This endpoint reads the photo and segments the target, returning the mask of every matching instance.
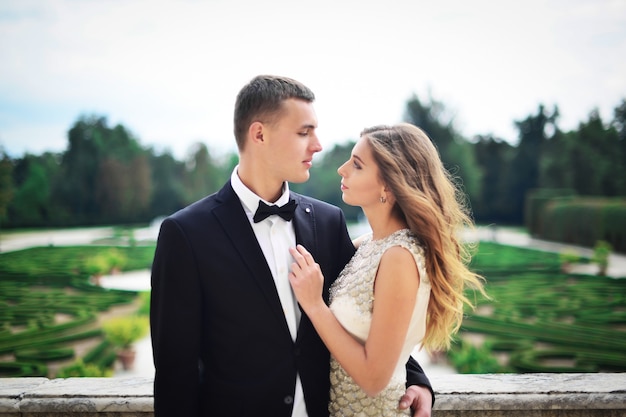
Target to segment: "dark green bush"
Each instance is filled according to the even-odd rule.
[[[578,197],[570,200],[563,200],[555,199],[546,204],[541,214],[543,227],[536,237],[550,240],[574,244],[587,247],[592,247],[599,241],[605,241],[611,244],[614,250],[620,252],[626,252],[626,198],[606,198]]]
[[[15,352],[16,361],[29,361],[44,362],[64,360],[73,358],[75,354],[74,349],[67,347],[63,348],[47,347],[45,349],[41,349],[19,350]]]
[[[532,236],[538,236],[542,234],[544,218],[542,213],[546,205],[553,200],[568,201],[576,195],[575,189],[553,189],[542,188],[530,190],[526,195],[524,211],[524,223],[527,230]]]

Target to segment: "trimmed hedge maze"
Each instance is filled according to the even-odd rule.
[[[84,246],[80,247],[41,247],[0,254],[0,377],[35,376],[56,377],[50,373],[49,365],[76,360],[72,370],[61,370],[64,376],[91,374],[106,374],[106,370],[111,368],[115,358],[112,345],[103,340],[103,334],[97,322],[98,315],[113,306],[131,303],[137,299],[137,292],[106,289],[90,284],[90,275],[87,271],[88,259],[112,253],[125,256],[124,270],[145,269],[150,268],[155,246],[114,247],[106,246]],[[77,358],[73,346],[77,341],[94,340],[98,344],[82,358]]]
[[[479,299],[477,311],[468,314],[462,325],[460,338],[467,340],[472,333],[485,336],[484,348],[506,359],[498,371],[507,372],[626,372],[626,279],[615,279],[597,276],[567,274],[561,273],[558,254],[501,245],[482,241],[471,267],[487,279],[487,291],[493,300]],[[454,348],[450,355],[453,361],[459,349],[467,349],[462,342]]]
[[[478,309],[468,314],[462,325],[459,343],[454,345],[448,357],[460,373],[500,372],[626,372],[626,279],[619,279],[562,273],[559,254],[507,246],[482,241],[470,267],[487,278],[487,290],[493,300],[477,299]],[[123,271],[150,268],[155,246],[85,246],[80,247],[44,247],[0,254],[0,377],[31,376],[63,377],[107,375],[115,360],[115,349],[105,340],[97,321],[97,316],[113,306],[131,303],[137,299],[137,292],[105,289],[91,284],[87,259],[106,256],[112,249],[124,255]],[[75,343],[91,340],[94,347],[81,357],[76,357]],[[470,342],[476,334],[484,343]]]

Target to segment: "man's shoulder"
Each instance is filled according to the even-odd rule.
[[[296,199],[297,202],[301,204],[309,204],[315,207],[315,208],[319,208],[332,211],[342,211],[339,207],[332,204],[312,197],[292,192],[291,193],[292,198]]]
[[[230,199],[236,196],[228,184],[220,190],[204,197],[182,208],[169,216],[169,218],[179,221],[184,221],[188,219],[195,219],[199,216],[206,216],[218,207]]]
[[[211,194],[184,207],[169,216],[171,218],[180,220],[191,216],[192,217],[200,213],[206,213],[214,208],[217,204],[216,194]]]

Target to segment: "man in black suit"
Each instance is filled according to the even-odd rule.
[[[314,154],[322,149],[316,134],[317,120],[313,107],[314,94],[301,83],[285,77],[258,76],[238,93],[235,110],[235,135],[239,151],[239,164],[221,190],[173,214],[162,222],[152,269],[151,328],[155,368],[154,402],[155,416],[236,416],[309,417],[328,416],[329,384],[329,354],[307,317],[300,310],[291,291],[287,277],[292,260],[287,249],[301,243],[312,253],[327,280],[324,296],[327,301],[329,286],[354,253],[343,213],[335,206],[289,191],[288,183],[307,181]],[[407,363],[409,389],[403,398],[405,409],[411,403],[416,416],[430,416],[433,397],[428,380],[415,360]]]

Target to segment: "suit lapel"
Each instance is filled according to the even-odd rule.
[[[314,257],[317,252],[317,237],[316,230],[315,213],[313,205],[309,202],[302,199],[300,195],[292,193],[291,197],[295,199],[298,204],[294,216],[294,226],[296,237],[296,243],[304,246]],[[304,338],[309,338],[313,335],[315,335],[315,331],[310,320],[298,305],[301,310],[302,315],[298,329],[297,340],[300,341]]]
[[[266,260],[239,199],[228,182],[220,191],[218,196],[221,203],[214,211],[217,218],[234,247],[238,251],[241,261],[246,267],[279,320],[283,323],[286,333],[291,337],[272,275]]]
[[[314,208],[312,204],[302,199],[300,195],[292,193],[291,197],[295,199],[298,204],[294,216],[294,228],[296,236],[296,243],[304,246],[307,250],[313,254],[317,253],[317,240],[315,230],[315,217]]]

